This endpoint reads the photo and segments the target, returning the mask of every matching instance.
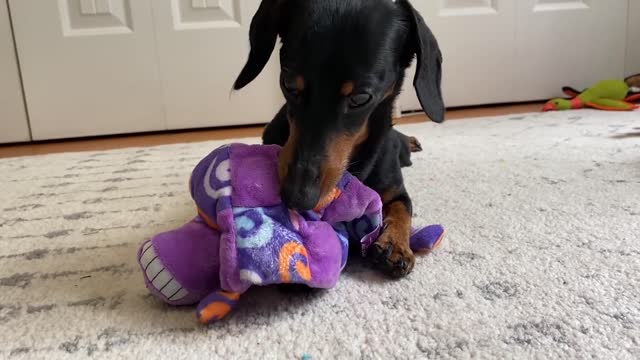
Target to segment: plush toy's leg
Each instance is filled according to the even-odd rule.
[[[216,289],[220,289],[219,278],[219,233],[206,225],[201,218],[197,217],[190,222],[177,229],[156,235],[141,246],[138,253],[138,261],[144,276],[145,283],[150,292],[165,302],[174,305],[187,305],[196,304],[207,295]]]
[[[621,100],[605,99],[598,99],[597,102],[588,102],[586,105],[592,108],[601,110],[616,111],[630,111],[635,109],[639,106]]]
[[[203,324],[208,324],[220,320],[225,317],[228,313],[234,309],[238,302],[239,297],[239,293],[232,293],[221,291],[216,291],[203,299],[198,306],[196,314],[198,321]]]
[[[433,250],[439,246],[445,234],[444,228],[440,225],[431,225],[423,228],[417,229],[412,229],[412,233],[410,239],[410,247],[414,253],[425,252],[429,252]]]

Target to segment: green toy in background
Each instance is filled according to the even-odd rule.
[[[601,110],[624,111],[630,111],[639,107],[632,102],[640,100],[640,93],[634,92],[626,80],[604,80],[597,83],[592,87],[580,92],[570,87],[563,87],[563,92],[571,97],[570,99],[558,98],[549,101],[543,106],[543,111],[564,110],[587,108],[592,108]],[[626,79],[632,79],[632,77]]]

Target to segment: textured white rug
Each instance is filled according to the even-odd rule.
[[[195,214],[185,186],[192,166],[220,142],[197,143],[91,153],[76,153],[0,160],[0,359],[141,358],[299,359],[306,354],[312,359],[353,358],[374,359],[409,358],[562,358],[640,359],[640,136],[624,136],[640,128],[640,113],[575,112],[536,114],[403,126],[402,130],[420,138],[426,151],[413,156],[414,166],[404,173],[416,207],[415,223],[443,223],[449,232],[441,248],[433,254],[419,259],[412,276],[399,281],[389,281],[358,262],[347,270],[336,289],[318,294],[291,297],[272,289],[255,289],[244,297],[237,312],[225,321],[205,329],[196,324],[192,308],[178,309],[163,305],[148,295],[135,260],[137,245],[150,235],[180,225]]]

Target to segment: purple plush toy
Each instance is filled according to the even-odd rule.
[[[237,303],[239,296],[252,286],[286,283],[304,284],[316,288],[330,288],[334,286],[347,260],[349,239],[360,242],[363,255],[379,235],[382,222],[382,204],[379,195],[348,173],[344,174],[329,199],[322,201],[323,206],[310,211],[300,212],[287,209],[280,200],[277,161],[280,150],[278,146],[234,144],[217,148],[195,167],[190,180],[190,191],[196,204],[198,216],[180,228],[157,235],[143,243],[138,252],[138,260],[143,272],[146,285],[153,294],[165,302],[174,305],[190,305],[198,303],[197,316],[200,322],[207,323],[220,319],[230,312]],[[432,225],[412,232],[411,247],[415,252],[436,248],[445,233],[440,225]]]

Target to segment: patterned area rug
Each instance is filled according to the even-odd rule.
[[[573,358],[640,359],[640,113],[612,113],[593,111],[575,111],[563,113],[536,114],[403,126],[401,130],[420,137],[426,151],[414,155],[414,166],[404,173],[415,204],[415,224],[442,223],[449,232],[441,248],[431,255],[419,258],[413,273],[406,279],[391,282],[355,259],[335,289],[310,295],[287,295],[270,288],[256,288],[243,297],[237,311],[226,320],[206,328],[196,325],[193,309],[164,306],[147,293],[135,258],[138,245],[152,234],[178,226],[195,215],[186,186],[191,167],[220,142],[199,143],[88,153],[74,153],[0,160],[0,355],[4,359],[240,358],[317,359],[348,358],[376,359],[407,358]]]

